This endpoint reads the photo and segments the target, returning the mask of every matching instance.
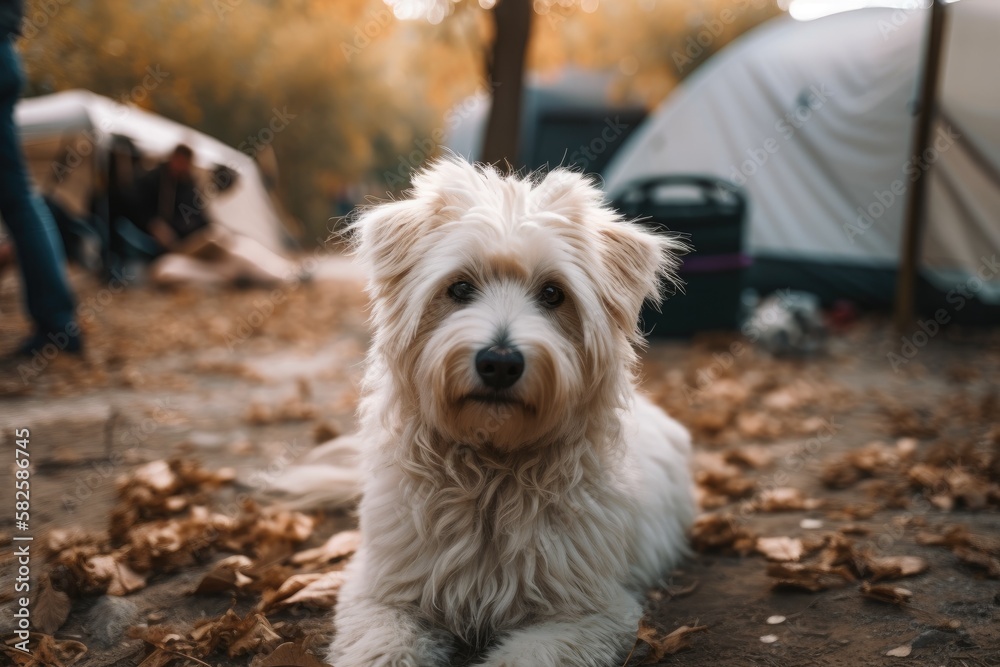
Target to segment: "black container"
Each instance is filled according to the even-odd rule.
[[[652,338],[687,336],[699,331],[736,329],[738,323],[745,270],[751,261],[743,252],[744,229],[747,206],[744,191],[727,181],[710,176],[688,175],[666,175],[629,184],[612,204],[628,218],[642,218],[641,222],[658,232],[669,232],[682,235],[692,250],[684,256],[680,275],[685,284],[683,292],[663,295],[665,299],[659,312],[649,304],[643,307],[641,327]]]

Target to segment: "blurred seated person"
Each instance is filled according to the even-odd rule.
[[[242,283],[270,285],[299,279],[297,265],[272,252],[252,239],[232,232],[210,221],[207,210],[208,198],[204,191],[199,191],[194,168],[194,153],[190,147],[181,144],[174,149],[168,159],[136,180],[132,207],[135,225],[153,239],[159,250],[150,269],[150,279],[159,284],[179,284],[184,283],[207,284]],[[237,183],[238,173],[225,167],[217,167],[213,172],[213,195],[223,194]]]
[[[128,266],[136,264],[147,264],[164,252],[158,241],[137,226],[135,222],[140,219],[136,182],[145,173],[142,166],[143,155],[131,138],[124,135],[116,134],[111,137],[107,163],[107,193],[95,192],[95,200],[91,206],[97,212],[106,201],[109,234],[108,243],[110,266],[106,267],[111,274],[118,273],[129,276]],[[100,200],[106,193],[106,200]]]
[[[180,241],[207,227],[209,222],[204,210],[205,201],[199,202],[193,171],[194,152],[189,146],[183,144],[176,146],[167,160],[140,177],[135,184],[134,222],[156,240],[163,253],[176,250]]]

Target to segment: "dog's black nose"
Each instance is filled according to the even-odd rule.
[[[476,356],[476,369],[479,376],[487,386],[497,390],[509,388],[522,376],[524,368],[524,357],[517,349],[500,344],[480,350]]]

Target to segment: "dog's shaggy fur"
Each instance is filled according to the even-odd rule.
[[[678,243],[623,220],[603,204],[600,192],[581,175],[560,169],[539,180],[504,177],[493,169],[445,158],[416,176],[411,198],[370,208],[353,224],[357,251],[369,268],[374,334],[360,412],[363,494],[359,509],[363,542],[353,561],[335,613],[336,635],[328,658],[337,667],[433,667],[445,665],[458,642],[478,646],[488,667],[604,667],[621,663],[633,642],[641,610],[641,594],[682,558],[694,509],[688,465],[689,437],[683,428],[635,391],[637,320],[644,298],[656,297],[661,279],[672,279]],[[476,369],[477,353],[493,346],[522,353],[523,373],[510,388],[490,389]]]

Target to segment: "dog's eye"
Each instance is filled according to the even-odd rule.
[[[467,303],[471,301],[477,289],[470,283],[466,281],[458,281],[449,286],[448,290],[448,294],[456,303]]]
[[[539,294],[539,301],[547,308],[553,309],[562,304],[565,299],[565,295],[562,289],[552,284],[543,286]]]

